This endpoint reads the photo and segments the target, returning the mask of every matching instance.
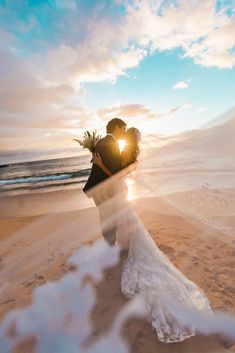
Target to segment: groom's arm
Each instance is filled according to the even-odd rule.
[[[114,174],[118,172],[122,169],[120,152],[117,144],[112,142],[113,141],[105,141],[105,138],[104,141],[101,141],[96,145],[95,152],[99,154],[105,167],[107,167],[112,174]]]

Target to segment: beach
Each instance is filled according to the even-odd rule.
[[[52,0],[48,1],[0,1],[0,82],[0,353],[216,353],[235,352],[235,69],[235,1],[207,0],[158,1],[154,0],[101,1]]]
[[[0,295],[0,315],[1,321],[7,313],[13,309],[22,308],[30,304],[34,288],[42,284],[59,279],[71,269],[65,261],[74,251],[84,244],[91,244],[97,239],[101,238],[98,215],[92,201],[73,191],[40,193],[7,197],[1,199],[5,211],[0,220],[0,274],[1,278]],[[214,310],[222,310],[235,314],[234,294],[235,290],[235,239],[228,234],[217,227],[212,227],[209,223],[194,217],[191,213],[181,212],[180,204],[184,210],[183,204],[190,211],[190,200],[201,199],[204,194],[203,190],[194,191],[190,194],[189,192],[166,197],[154,197],[131,201],[133,207],[158,246],[170,259],[178,269],[201,287],[209,299]],[[223,352],[225,349],[215,336],[205,337],[199,335],[181,343],[165,344],[159,342],[156,334],[149,323],[143,320],[131,318],[123,328],[123,334],[130,346],[130,352],[136,353],[149,352]],[[97,304],[92,314],[94,325],[92,339],[96,338],[107,330],[118,311],[126,304],[127,300],[123,297],[120,288],[121,271],[124,259],[122,258],[118,265],[106,270],[103,281],[95,288],[97,296]],[[208,194],[204,206],[208,211],[204,210],[203,214],[210,214],[208,206],[215,203],[217,193],[211,190],[209,199]],[[228,199],[227,195],[235,195],[234,190],[221,190],[221,199]],[[19,352],[27,352],[27,348],[23,347]],[[230,230],[234,225],[230,219]],[[228,351],[235,351],[234,345]]]

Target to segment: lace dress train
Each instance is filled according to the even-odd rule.
[[[125,205],[126,209],[125,214],[120,221],[117,231],[117,241],[121,248],[128,248],[128,256],[124,263],[121,282],[121,286],[122,292],[126,297],[131,298],[138,294],[144,295],[146,310],[146,316],[156,331],[160,341],[167,343],[179,342],[195,335],[195,329],[186,325],[183,320],[170,309],[166,298],[174,301],[192,310],[196,310],[208,314],[212,313],[209,302],[201,289],[194,283],[185,277],[169,260],[159,249],[130,206]]]

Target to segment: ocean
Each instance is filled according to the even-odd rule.
[[[0,165],[0,195],[5,195],[18,194],[28,192],[39,192],[52,191],[64,189],[73,189],[82,188],[89,174],[91,166],[90,161],[91,157],[89,154],[84,156],[43,160]]]

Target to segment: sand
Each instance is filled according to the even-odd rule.
[[[42,196],[34,194],[33,198],[37,207],[32,207],[29,213],[30,196],[21,197],[22,208],[16,208],[12,215],[5,213],[0,220],[0,275],[1,279],[0,294],[0,320],[10,310],[27,306],[30,302],[33,289],[38,286],[49,281],[58,279],[71,269],[65,262],[71,253],[88,240],[86,234],[90,235],[90,243],[97,238],[101,237],[97,212],[94,207],[66,211],[49,209],[45,207],[38,211]],[[134,201],[133,206],[158,246],[183,273],[201,287],[209,298],[213,309],[222,309],[235,314],[235,304],[234,300],[235,286],[235,240],[227,233],[181,211],[168,202],[180,202],[182,198],[173,198],[152,198]],[[197,336],[181,343],[171,344],[164,344],[159,342],[155,333],[147,321],[136,319],[130,319],[123,329],[123,334],[130,345],[130,352],[136,353],[175,352],[212,352],[235,351],[234,346],[226,350],[214,336],[208,337]],[[93,340],[107,330],[119,309],[128,301],[122,295],[120,289],[121,270],[123,263],[123,258],[118,265],[106,271],[103,282],[96,287],[97,297],[97,304],[92,316],[94,323]],[[52,193],[43,195],[44,205],[52,199]],[[3,199],[8,210],[12,209],[13,200]],[[27,347],[17,350],[21,353],[27,352]],[[61,201],[68,196],[57,194]],[[98,225],[94,233],[94,225]],[[19,201],[14,200],[15,204]]]

